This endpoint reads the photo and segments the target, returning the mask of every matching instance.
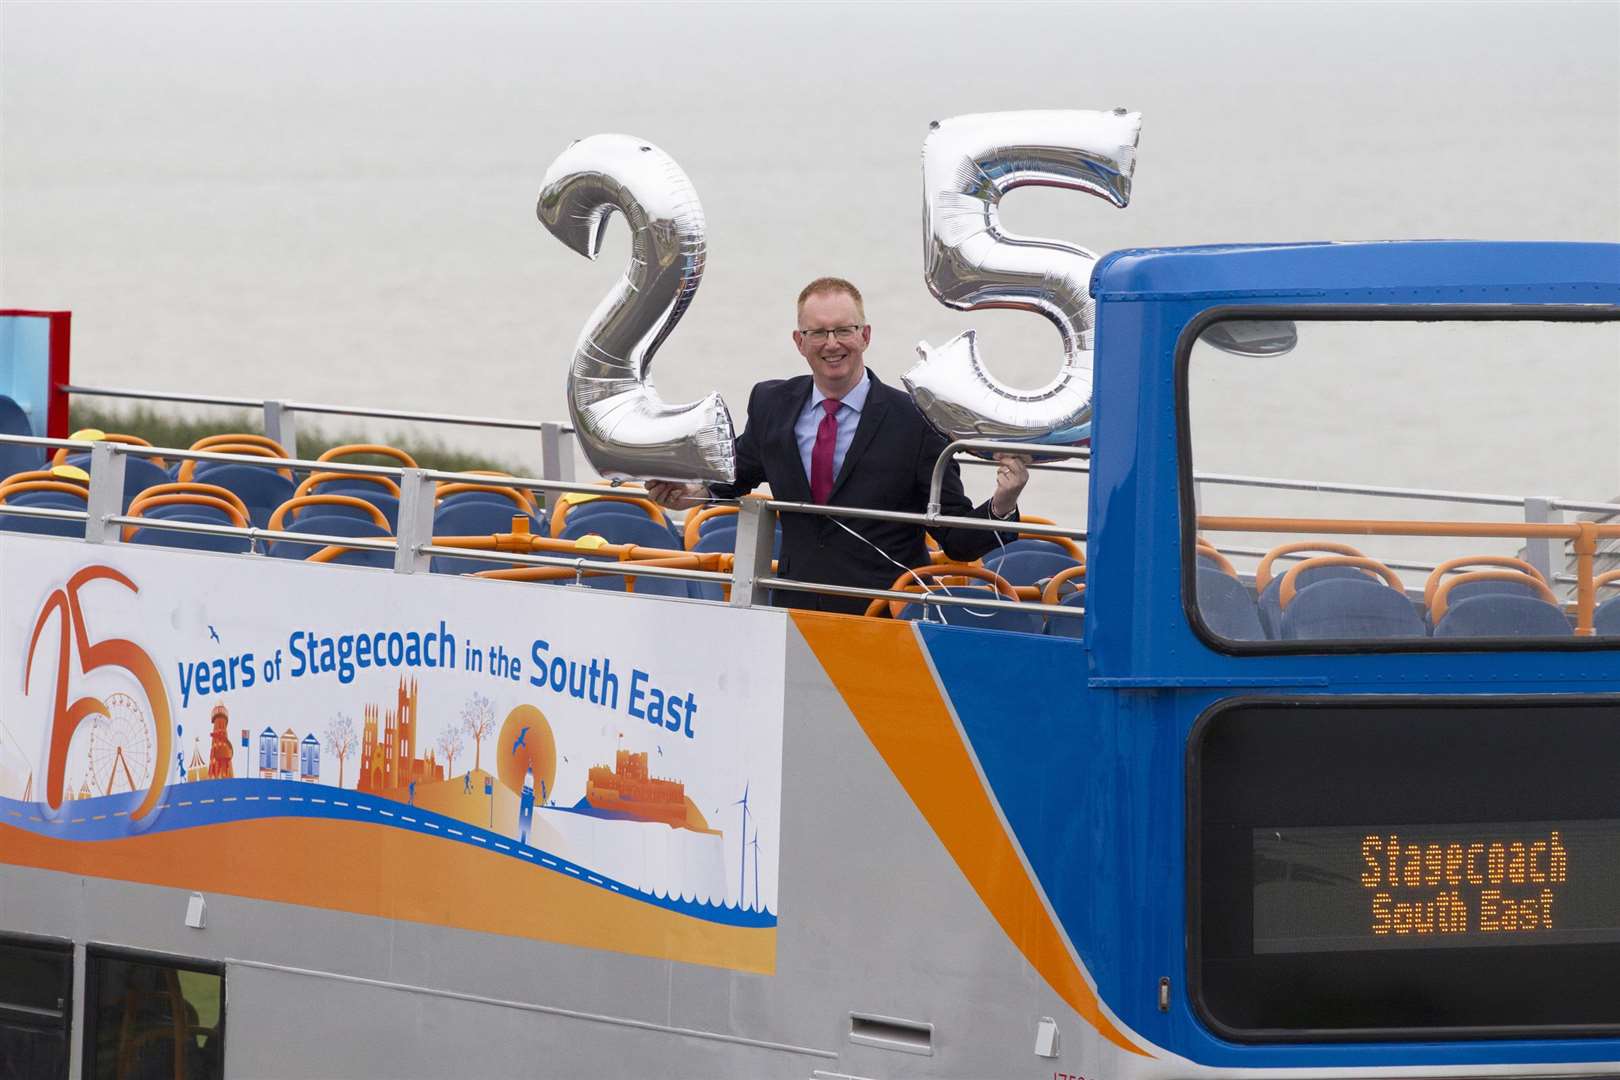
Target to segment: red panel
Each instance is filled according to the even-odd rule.
[[[30,316],[47,318],[50,324],[49,333],[48,373],[50,383],[47,400],[47,437],[64,438],[68,436],[68,414],[69,396],[61,388],[70,384],[71,311],[42,311],[19,309],[0,309],[0,316]]]

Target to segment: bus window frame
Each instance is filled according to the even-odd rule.
[[[89,1076],[95,1064],[96,1041],[100,1004],[100,989],[95,965],[98,960],[108,959],[157,966],[218,976],[220,980],[219,1018],[216,1030],[221,1043],[221,1060],[223,1072],[223,1047],[227,1027],[228,993],[227,965],[223,962],[163,952],[92,942],[85,945],[85,964],[83,1021],[81,1027],[81,1070]]]
[[[60,955],[66,962],[65,996],[60,1025],[64,1052],[61,1079],[65,1080],[71,1074],[76,992],[75,981],[75,943],[70,939],[12,931],[0,932],[0,945],[31,949]],[[43,1031],[49,1026],[39,1023],[41,1017],[16,1013],[0,1001],[0,1014],[21,1026],[37,1026]]]
[[[1503,637],[1286,641],[1240,641],[1215,634],[1203,617],[1197,601],[1196,570],[1197,513],[1194,496],[1189,380],[1191,353],[1205,329],[1218,322],[1237,320],[1315,322],[1545,322],[1601,323],[1620,322],[1620,309],[1608,304],[1405,304],[1372,306],[1338,304],[1226,304],[1204,309],[1186,323],[1177,340],[1174,371],[1178,493],[1177,504],[1181,523],[1178,544],[1183,611],[1196,638],[1215,652],[1234,657],[1293,655],[1367,655],[1385,653],[1575,652],[1620,650],[1620,637],[1522,638]]]

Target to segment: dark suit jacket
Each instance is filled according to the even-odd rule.
[[[871,386],[850,447],[835,479],[829,505],[924,513],[933,466],[947,442],[924,418],[908,394],[885,385],[869,370]],[[819,515],[782,513],[783,538],[777,574],[797,580],[887,589],[906,568],[922,566],[929,562],[923,527],[913,523],[831,518]],[[810,503],[811,493],[793,427],[809,399],[813,379],[807,375],[757,384],[749,397],[746,428],[736,441],[736,483],[710,486],[716,496],[735,499],[767,481],[776,499]],[[974,560],[1016,534],[936,526],[934,534],[948,555],[957,560]],[[778,606],[858,613],[866,610],[869,600],[782,590],[773,597]],[[989,501],[974,508],[963,493],[958,466],[952,462],[941,486],[941,510],[946,515],[988,517]],[[853,537],[842,525],[866,538]]]

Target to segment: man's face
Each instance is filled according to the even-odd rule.
[[[870,342],[871,331],[853,297],[843,292],[816,293],[806,298],[798,313],[799,326],[793,335],[796,346],[808,362],[816,385],[827,396],[840,397],[859,384],[865,373],[863,355]],[[826,331],[820,335],[809,331]]]

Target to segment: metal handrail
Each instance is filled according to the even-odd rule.
[[[616,488],[595,483],[534,477],[493,477],[483,474],[290,458],[275,459],[220,452],[26,436],[0,436],[0,441],[47,447],[104,448],[103,454],[238,463],[308,472],[326,471],[359,476],[386,476],[401,481],[489,484],[546,493],[612,494]],[[939,487],[952,456],[963,451],[1014,452],[1071,458],[1089,458],[1090,449],[961,440],[948,446],[936,462],[931,487],[932,511],[923,513],[834,506],[778,500],[749,500],[763,513],[790,513],[910,523],[926,528],[936,526],[1086,539],[1087,531],[1052,525],[944,515],[937,506]],[[471,558],[496,564],[565,568],[584,573],[675,578],[738,586],[740,575],[565,556],[479,550],[438,545],[430,542],[410,545],[409,555]],[[106,513],[98,519],[104,524],[246,537],[254,548],[266,541],[396,552],[396,563],[402,566],[398,539],[323,535]],[[1075,618],[1081,609],[1021,601],[972,599],[795,581],[759,574],[750,581],[751,587],[921,603],[1009,609]],[[1375,495],[1522,507],[1526,501],[1514,496],[1331,483],[1311,483],[1272,478],[1210,474],[1201,478],[1216,482],[1359,495]],[[90,530],[90,512],[8,505],[3,510],[23,516],[82,520]],[[1606,514],[1620,513],[1620,504],[1543,498],[1541,504],[1559,509]],[[1255,549],[1228,546],[1222,553],[1258,557],[1266,553]],[[1427,563],[1390,563],[1396,569],[1431,570]],[[1561,584],[1575,579],[1561,573],[1553,579]],[[1085,469],[1053,466],[1056,470],[1081,472]]]
[[[985,518],[973,518],[932,513],[882,510],[774,500],[765,500],[766,506],[775,511],[860,520],[878,520],[902,522],[926,526],[937,525],[948,527],[1037,535],[1061,536],[1082,540],[1087,538],[1087,531],[1071,529],[1062,526]]]
[[[573,434],[575,429],[565,422],[533,421],[454,414],[363,407],[321,403],[281,401],[280,405],[285,410],[318,414],[415,421],[498,428],[539,431],[548,423],[558,423],[563,432]],[[58,389],[68,394],[245,408],[262,408],[275,399],[260,399],[138,390],[129,388],[95,387],[72,384],[59,384]]]
[[[1030,601],[960,597],[944,593],[927,591],[914,593],[890,589],[873,589],[801,581],[776,577],[757,578],[758,586],[791,591],[808,592],[865,599],[884,599],[915,603],[1054,614],[1069,617],[1082,617],[1085,609]]]

